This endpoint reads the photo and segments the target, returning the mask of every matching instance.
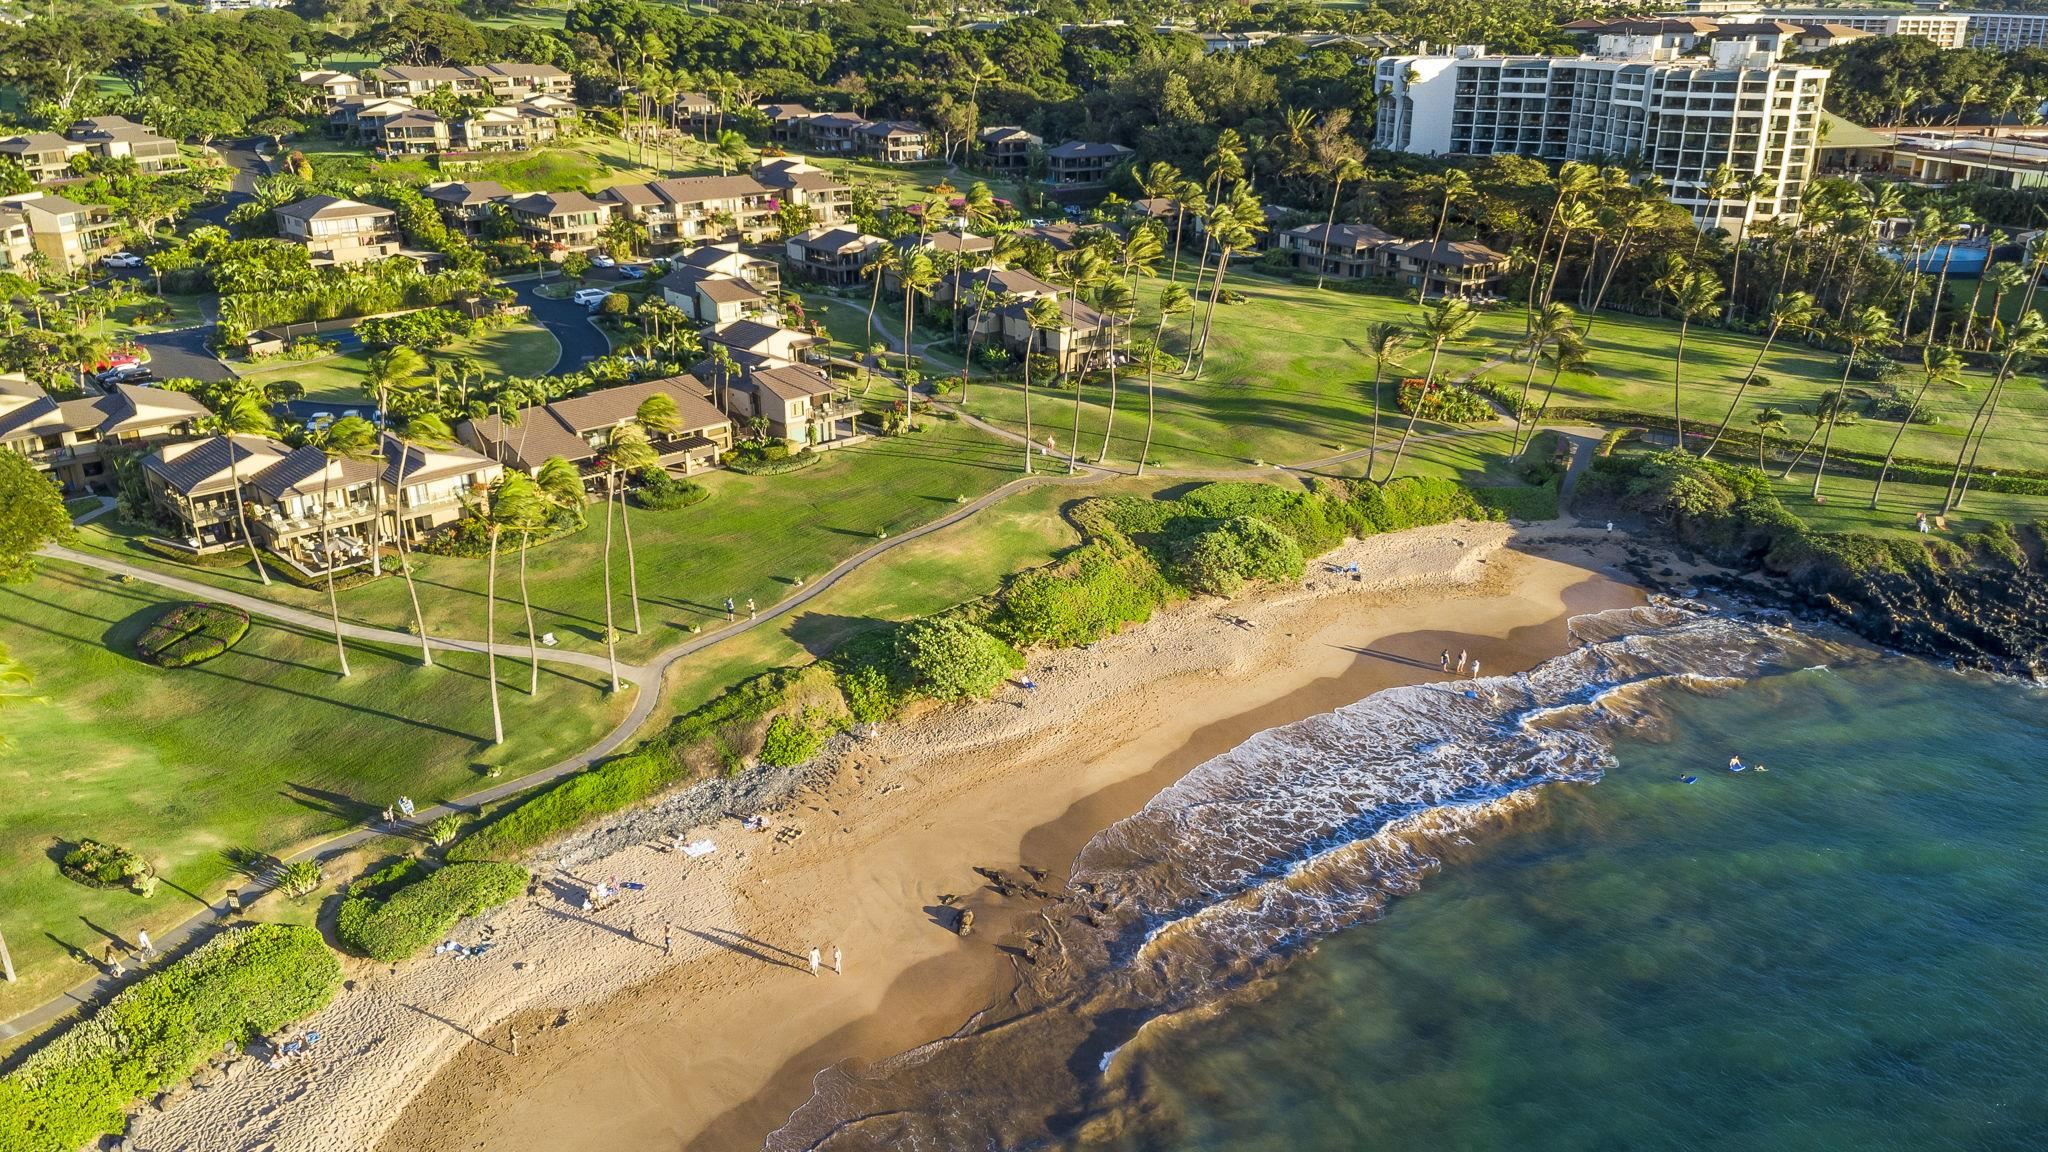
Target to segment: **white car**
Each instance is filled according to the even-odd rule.
[[[576,292],[572,297],[574,302],[587,308],[594,309],[600,305],[606,298],[612,294],[609,290],[601,288],[585,288]]]
[[[111,254],[104,258],[103,262],[107,267],[130,269],[140,268],[144,266],[144,258],[131,252],[122,251]]]
[[[596,254],[591,257],[591,264],[596,267],[605,268],[610,268],[615,266],[616,261],[608,255],[600,253]]]

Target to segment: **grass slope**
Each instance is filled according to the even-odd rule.
[[[460,357],[475,357],[487,365],[492,377],[544,375],[553,368],[561,353],[556,337],[536,324],[515,324],[427,352],[430,361],[451,361]],[[306,388],[306,399],[341,404],[366,404],[371,401],[364,385],[368,368],[368,353],[359,351],[310,362],[267,362],[241,373],[242,378],[261,384],[288,379]]]

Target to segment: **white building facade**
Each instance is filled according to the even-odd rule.
[[[1485,155],[1512,153],[1544,159],[1628,163],[1665,180],[1670,198],[1704,221],[1732,228],[1748,209],[1751,219],[1795,215],[1815,161],[1822,101],[1828,70],[1782,63],[1743,42],[1715,43],[1712,57],[1682,57],[1667,49],[1635,51],[1638,45],[1602,45],[1627,51],[1588,57],[1498,56],[1474,46],[1455,47],[1448,55],[1382,57],[1377,64],[1376,148],[1430,155]],[[1740,175],[1764,175],[1772,186],[1754,201],[1708,201],[1703,193],[1707,176],[1724,163]]]

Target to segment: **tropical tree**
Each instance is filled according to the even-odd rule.
[[[1659,202],[1645,192],[1645,197],[1620,211],[1618,219],[1621,229],[1615,253],[1601,278],[1588,310],[1581,336],[1590,336],[1597,315],[1616,273],[1628,257],[1632,241],[1639,235],[1656,225],[1660,213]]]
[[[1476,324],[1477,316],[1462,298],[1444,297],[1435,305],[1424,308],[1418,330],[1421,337],[1429,344],[1430,354],[1421,390],[1399,441],[1388,473],[1381,484],[1394,479],[1420,415],[1427,407],[1435,385],[1438,362],[1444,346],[1464,339]]]
[[[338,606],[334,577],[333,538],[331,528],[331,482],[341,461],[369,461],[376,452],[379,438],[375,427],[361,417],[345,416],[318,431],[308,433],[307,442],[321,451],[325,457],[322,478],[320,520],[323,561],[326,567],[325,583],[337,648],[340,675],[345,678],[350,675]]]
[[[1137,474],[1141,476],[1147,463],[1155,425],[1156,409],[1156,365],[1158,357],[1164,353],[1159,341],[1167,329],[1171,318],[1193,309],[1193,300],[1184,287],[1171,282],[1160,290],[1157,307],[1159,315],[1154,338],[1144,349],[1147,373],[1146,389],[1147,393],[1146,430],[1137,465]]]
[[[1774,432],[1782,434],[1787,426],[1783,413],[1778,409],[1769,405],[1763,405],[1751,419],[1758,432],[1758,468],[1761,472],[1765,466],[1765,455],[1768,435]]]
[[[1212,218],[1210,232],[1218,247],[1218,259],[1204,316],[1201,337],[1197,347],[1199,358],[1194,375],[1198,379],[1206,361],[1206,353],[1216,306],[1220,298],[1231,255],[1250,247],[1259,232],[1265,229],[1263,210],[1247,188],[1240,183],[1233,191],[1232,198],[1220,207],[1224,209]]]
[[[653,442],[670,440],[682,429],[682,419],[678,405],[669,394],[657,392],[648,397],[638,406],[632,423],[638,427],[640,445],[623,453],[630,458],[630,470],[621,477],[620,505],[622,526],[628,562],[629,582],[629,599],[632,609],[634,635],[642,632],[642,619],[637,593],[637,567],[631,530],[629,506],[624,489],[626,480],[644,469],[658,466],[658,454],[653,448]],[[615,457],[614,469],[620,465]]]
[[[1332,184],[1330,204],[1326,220],[1324,243],[1327,249],[1331,232],[1334,228],[1335,217],[1343,185],[1348,182],[1355,182],[1365,178],[1365,170],[1359,162],[1349,157],[1342,157],[1332,166],[1329,173]],[[1320,292],[1325,284],[1327,261],[1319,261],[1316,288]]]
[[[1128,322],[1137,305],[1136,293],[1124,279],[1112,277],[1098,289],[1097,306],[1107,325],[1107,363],[1109,395],[1102,445],[1095,462],[1105,463],[1110,446],[1117,408],[1118,390],[1116,334],[1119,326]]]
[[[1775,189],[1775,180],[1770,176],[1758,172],[1736,179],[1733,191],[1742,208],[1733,240],[1731,269],[1726,308],[1723,313],[1722,324],[1724,328],[1732,323],[1739,290],[1741,266],[1747,231],[1755,202]]]
[[[1997,410],[2004,386],[2013,374],[2015,363],[2039,353],[2048,334],[2048,328],[2032,306],[2032,298],[2045,264],[2037,260],[2019,318],[2008,330],[1998,369],[1966,432],[1944,501],[1944,514],[1955,510],[1967,494],[1968,474],[1972,470]]]
[[[1920,410],[1920,406],[1931,386],[1937,383],[1952,387],[1961,385],[1964,377],[1964,360],[1953,347],[1927,345],[1922,348],[1921,355],[1923,378],[1907,408],[1902,415],[1874,485],[1869,507],[1873,510],[1877,509],[1882,488],[1904,433]]]
[[[1063,323],[1063,315],[1057,302],[1051,298],[1041,296],[1029,302],[1024,309],[1027,326],[1027,338],[1024,355],[1023,387],[1025,432],[1024,459],[1024,470],[1027,475],[1033,472],[1031,455],[1034,448],[1030,386],[1033,354],[1038,332],[1058,329]]]
[[[508,530],[525,534],[546,515],[539,491],[531,476],[519,469],[506,469],[492,488],[486,517],[489,545],[487,576],[487,626],[486,633],[487,675],[493,722],[493,744],[503,744],[504,732],[495,661],[496,564],[501,535]]]
[[[1372,417],[1372,430],[1368,448],[1368,461],[1366,475],[1369,479],[1376,471],[1376,457],[1380,435],[1381,389],[1388,368],[1399,369],[1405,357],[1410,334],[1402,325],[1385,322],[1374,322],[1367,326],[1362,341],[1346,341],[1353,351],[1372,360],[1375,369],[1367,400]]]
[[[621,477],[652,465],[656,461],[647,433],[637,422],[629,420],[614,426],[606,435],[602,456],[606,482],[606,528],[604,554],[605,619],[607,649],[613,692],[622,688],[617,671],[612,570],[612,507],[615,502],[624,505]]]
[[[1720,294],[1720,286],[1716,278],[1705,270],[1692,268],[1681,258],[1674,256],[1669,259],[1664,273],[1655,286],[1668,296],[1681,322],[1674,354],[1674,411],[1676,446],[1683,451],[1682,395],[1683,359],[1686,341],[1691,324],[1710,315]]]
[[[1575,330],[1565,329],[1549,346],[1543,355],[1551,370],[1544,399],[1528,422],[1528,435],[1522,442],[1520,451],[1525,451],[1540,429],[1542,420],[1556,392],[1562,373],[1566,371],[1585,373],[1589,371],[1590,353],[1588,345]]]
[[[1817,303],[1809,293],[1793,292],[1779,299],[1772,310],[1766,335],[1715,433],[1701,452],[1702,458],[1709,456],[1725,433],[1748,387],[1757,380],[1761,363],[1782,331],[1789,328],[1796,331],[1809,330],[1819,315]]]
[[[1577,161],[1568,161],[1559,167],[1554,198],[1537,248],[1525,306],[1525,328],[1534,324],[1537,285],[1543,281],[1542,269],[1550,238],[1560,215],[1580,197],[1594,190],[1600,183],[1599,169],[1592,165]],[[1436,236],[1440,240],[1444,219],[1448,212],[1449,192],[1447,188],[1444,214],[1440,215]],[[1465,182],[1466,191],[1471,190],[1468,177]]]
[[[876,252],[875,257],[861,268],[861,275],[871,277],[873,281],[870,306],[867,318],[866,343],[873,346],[875,317],[879,307],[879,296],[882,284],[887,277],[899,271],[903,252],[897,245],[885,244]]]
[[[537,695],[539,682],[538,638],[527,583],[526,551],[532,536],[547,523],[547,514],[557,510],[573,510],[579,514],[589,500],[581,474],[566,458],[556,455],[547,458],[534,475],[538,494],[544,505],[543,516],[533,529],[522,531],[520,546],[520,592],[527,633],[529,637],[530,679],[529,695]]]
[[[1821,451],[1811,493],[1818,498],[1830,450],[1832,433],[1841,416],[1849,395],[1848,380],[1860,350],[1867,346],[1877,347],[1889,342],[1891,329],[1890,319],[1883,309],[1873,306],[1857,310],[1834,328],[1832,336],[1848,345],[1842,376],[1831,397],[1823,398],[1826,405],[1826,419]]]
[[[719,161],[722,174],[746,167],[751,158],[751,151],[743,134],[735,130],[726,130],[718,134],[713,150]]]
[[[229,456],[233,503],[239,534],[250,553],[262,584],[266,586],[271,583],[259,549],[249,530],[239,477],[239,464],[243,454],[234,438],[241,436],[266,436],[275,431],[275,423],[257,394],[250,390],[238,389],[230,400],[215,413],[198,422],[199,431],[224,438]]]
[[[1515,423],[1508,456],[1514,458],[1520,456],[1527,407],[1534,376],[1546,350],[1568,335],[1576,337],[1576,315],[1569,306],[1558,302],[1546,302],[1535,314],[1522,344],[1529,365],[1514,415]]]
[[[898,274],[899,285],[904,293],[904,337],[903,341],[906,430],[911,426],[914,409],[910,367],[913,362],[914,323],[919,301],[928,297],[941,281],[942,277],[929,253],[921,248],[914,248],[903,258]]]
[[[403,488],[402,478],[410,473],[412,452],[444,448],[454,441],[453,434],[440,416],[432,413],[420,413],[409,418],[396,438],[401,454],[397,470]],[[405,581],[415,622],[415,629],[420,639],[423,666],[432,667],[431,642],[419,600],[408,548],[404,507],[397,509],[399,521],[394,536],[399,554],[399,565]]]
[[[1474,195],[1474,185],[1468,173],[1458,168],[1448,168],[1435,179],[1441,198],[1439,216],[1432,235],[1432,245],[1440,243],[1447,224],[1449,213],[1454,203],[1470,200]]]

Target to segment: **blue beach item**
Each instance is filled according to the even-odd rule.
[[[1688,775],[1680,778],[1681,783],[1689,785],[1695,783],[1697,779],[1697,777],[1693,775]]]

